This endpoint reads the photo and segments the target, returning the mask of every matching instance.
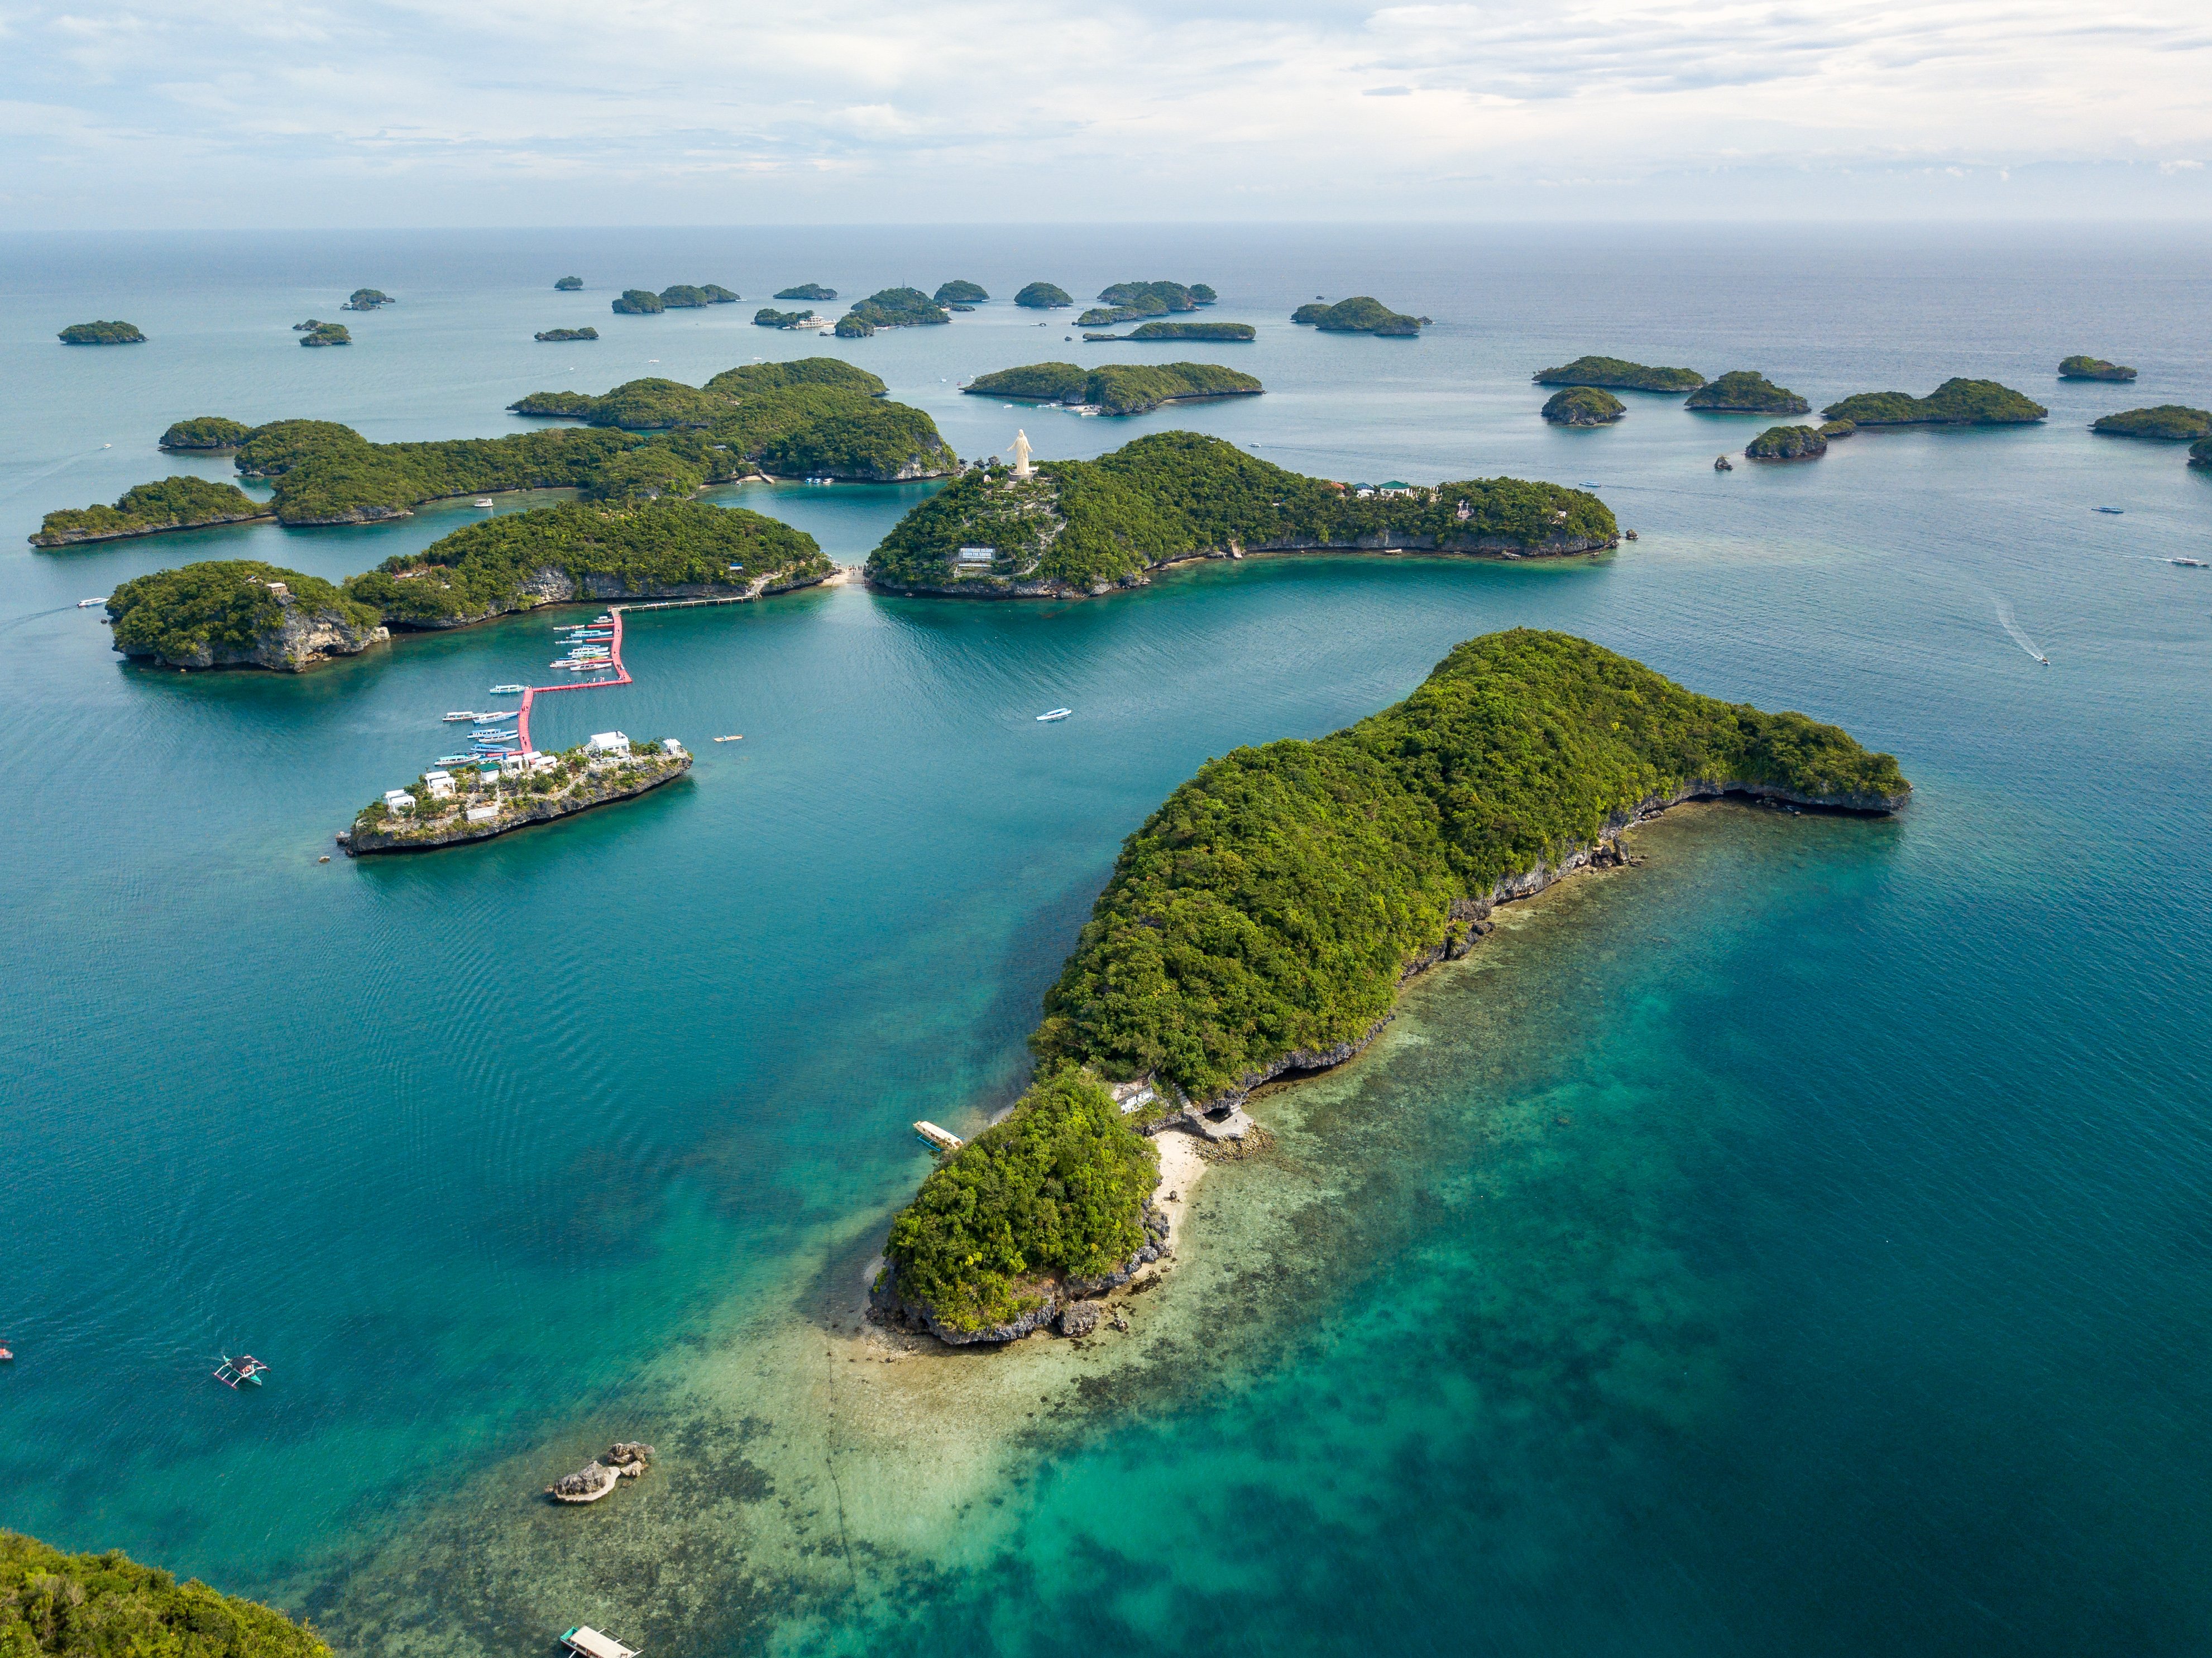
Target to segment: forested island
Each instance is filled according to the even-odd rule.
[[[294,326],[302,335],[298,343],[301,347],[314,348],[349,346],[352,343],[349,330],[343,325],[311,319],[307,323]]]
[[[2137,369],[2084,355],[2075,355],[2063,359],[2057,371],[2060,379],[2107,381],[2131,381],[2137,378]]]
[[[1109,365],[1087,371],[1074,364],[1054,361],[981,374],[961,389],[967,394],[1096,409],[1110,416],[1130,416],[1174,403],[1261,394],[1265,388],[1257,378],[1215,365],[1181,362],[1156,365]]]
[[[1838,727],[1695,695],[1632,661],[1565,634],[1516,629],[1459,645],[1406,701],[1319,741],[1282,740],[1208,761],[1128,838],[1030,1036],[1036,1079],[1006,1117],[946,1157],[892,1224],[872,1297],[877,1315],[961,1343],[1014,1339],[1053,1323],[1070,1304],[1120,1284],[1161,1251],[1157,1157],[1144,1133],[1235,1110],[1265,1080],[1344,1062],[1387,1024],[1407,978],[1470,950],[1495,905],[1528,896],[1579,868],[1620,864],[1619,835],[1632,824],[1683,799],[1738,793],[1863,813],[1895,811],[1911,793],[1893,756],[1869,752]]]
[[[58,337],[62,343],[71,345],[105,345],[145,343],[147,337],[133,324],[118,320],[106,320],[71,325],[60,331]]]
[[[331,1658],[330,1649],[314,1632],[268,1606],[217,1592],[196,1579],[179,1584],[170,1572],[136,1564],[118,1549],[100,1554],[68,1554],[22,1534],[0,1530],[0,1652],[10,1658]]]
[[[1252,325],[1225,322],[1175,322],[1153,320],[1142,324],[1127,335],[1085,333],[1086,342],[1126,342],[1189,341],[1251,343],[1257,336]]]
[[[1784,461],[1818,458],[1826,453],[1829,440],[1820,429],[1807,425],[1779,425],[1771,428],[1753,440],[1742,452],[1753,460]]]
[[[1145,585],[1150,571],[1195,558],[1313,550],[1425,551],[1525,557],[1587,553],[1617,546],[1620,533],[1613,514],[1594,495],[1510,477],[1447,483],[1400,496],[1356,497],[1343,484],[1287,471],[1218,440],[1187,431],[1145,436],[1095,461],[1044,461],[1024,480],[1001,468],[971,470],[906,514],[867,560],[866,578],[883,590],[977,598],[1073,597]]]
[[[1301,306],[1291,315],[1293,324],[1315,326],[1319,331],[1365,333],[1385,337],[1414,337],[1431,319],[1394,312],[1370,296],[1357,296],[1332,304],[1316,302]]]
[[[1589,355],[1562,366],[1538,370],[1531,378],[1535,384],[1670,392],[1694,391],[1706,384],[1704,376],[1693,369],[1674,367],[1652,367],[1609,356]]]
[[[969,306],[988,301],[989,295],[982,287],[970,281],[953,280],[941,284],[933,297],[937,304],[946,307]]]
[[[1926,398],[1899,392],[1856,394],[1823,410],[1824,418],[1850,420],[1857,427],[1917,425],[1995,425],[2030,423],[2047,417],[2047,409],[1996,381],[1954,378],[1946,381]]]
[[[252,428],[243,423],[220,416],[205,416],[178,421],[167,428],[158,442],[161,448],[177,451],[205,451],[237,448],[251,434]]]
[[[1575,386],[1555,393],[1541,408],[1541,417],[1549,423],[1574,427],[1596,427],[1616,422],[1625,416],[1626,405],[1607,392],[1590,386]]]
[[[733,291],[717,284],[709,283],[702,285],[677,284],[662,290],[659,297],[665,309],[695,308],[738,302],[741,296]]]
[[[604,430],[527,432],[504,438],[375,444],[339,422],[289,420],[246,429],[234,462],[241,476],[273,481],[274,501],[251,515],[271,510],[285,525],[361,523],[404,515],[430,499],[532,489],[574,488],[600,500],[650,498],[756,475],[835,477],[877,482],[945,476],[958,463],[926,412],[884,399],[882,379],[834,358],[744,365],[714,376],[703,389],[657,378],[625,383],[600,397],[564,391],[532,394],[511,407],[521,413],[584,421]]]
[[[258,561],[205,561],[136,578],[118,586],[106,602],[116,652],[173,667],[250,666],[295,673],[334,656],[354,655],[386,635],[374,610],[352,600],[328,581]]]
[[[594,752],[583,746],[542,757],[538,766],[513,775],[465,766],[435,780],[426,772],[406,791],[404,805],[386,797],[371,802],[336,840],[349,856],[421,851],[475,842],[649,792],[685,774],[693,759],[678,744],[649,741],[611,752]]]
[[[2168,404],[2137,409],[2103,416],[2092,422],[2091,430],[2104,434],[2172,441],[2189,441],[2212,436],[2212,411],[2183,405]]]
[[[812,536],[759,513],[698,501],[666,500],[616,507],[579,502],[501,515],[459,529],[419,553],[396,556],[344,583],[343,597],[372,610],[381,625],[408,631],[447,630],[547,604],[592,599],[757,596],[820,582],[836,570]]]
[[[1046,309],[1071,307],[1074,303],[1071,295],[1065,290],[1052,283],[1042,282],[1032,282],[1024,286],[1014,297],[1014,305],[1026,308]]]
[[[362,288],[353,291],[340,308],[359,312],[371,312],[386,305],[395,304],[396,301],[381,290],[369,288]]]
[[[2189,453],[2189,465],[2192,466],[2212,466],[2212,438],[2199,440],[2191,445]]]
[[[884,289],[854,304],[841,324],[848,319],[866,324],[871,333],[876,329],[949,324],[951,317],[946,308],[916,288],[906,287]]]
[[[418,553],[396,556],[339,586],[258,561],[204,561],[137,578],[118,587],[106,602],[117,651],[176,668],[252,667],[296,672],[331,658],[356,654],[395,631],[440,631],[472,625],[505,614],[581,599],[754,598],[820,583],[836,572],[811,536],[757,513],[689,500],[634,500],[536,508],[470,524]]]
[[[533,338],[538,343],[570,343],[598,340],[600,337],[595,327],[588,326],[579,328],[556,328],[538,332]]]
[[[820,326],[823,319],[811,311],[780,311],[771,307],[763,307],[757,311],[753,322],[754,325],[782,330],[798,330]]]
[[[833,331],[836,337],[841,338],[863,338],[872,337],[876,331],[875,325],[866,318],[849,313],[836,321]]]
[[[611,302],[611,309],[615,313],[640,315],[659,314],[665,311],[665,305],[659,295],[647,290],[627,289]]]
[[[554,286],[556,291],[565,292],[580,291],[584,286],[582,279],[575,276],[566,276],[557,279]]]
[[[1756,414],[1805,414],[1811,407],[1804,398],[1776,385],[1754,370],[1731,371],[1698,388],[1685,401],[1685,408],[1708,412]]]
[[[836,289],[817,283],[809,282],[777,291],[772,297],[782,301],[827,301],[835,300],[838,296]]]
[[[273,505],[251,498],[234,485],[179,475],[127,489],[112,505],[58,510],[46,513],[40,531],[27,538],[33,546],[47,549],[264,519],[273,515]]]

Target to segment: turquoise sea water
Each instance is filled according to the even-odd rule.
[[[0,1264],[2,1523],[77,1547],[113,1546],[313,1615],[345,1652],[532,1653],[581,1618],[665,1653],[1094,1649],[1101,1637],[1212,1652],[2195,1652],[2212,1638],[2207,969],[2210,573],[2212,479],[2174,447],[2093,439],[2087,419],[2142,403],[2212,404],[2202,240],[1776,236],[1059,230],[19,240],[0,243],[0,704],[8,709],[3,1183],[14,1225]],[[959,605],[836,591],[633,620],[629,689],[552,701],[541,736],[678,735],[701,754],[691,779],[629,806],[437,858],[317,864],[353,808],[444,750],[437,717],[547,659],[544,617],[399,643],[302,677],[165,674],[120,663],[82,598],[186,558],[247,555],[335,578],[471,519],[465,508],[363,530],[222,530],[54,555],[21,546],[40,515],[178,469],[152,442],[180,415],[336,417],[380,438],[500,433],[517,395],[819,349],[875,367],[967,453],[1084,454],[1181,423],[1333,477],[1589,480],[1642,538],[1611,557],[1542,566],[1330,557],[1210,565],[1082,604]],[[906,1124],[977,1125],[1020,1084],[1024,1034],[1124,835],[1206,755],[1342,725],[1403,695],[1455,641],[1519,623],[1577,631],[1710,693],[1805,709],[1898,754],[1918,795],[1890,823],[1697,808],[1641,833],[1648,862],[1521,906],[1471,962],[1420,984],[1393,1031],[1353,1066],[1261,1100],[1273,1148],[1206,1174],[1176,1266],[1123,1339],[902,1357],[854,1331],[858,1287],[886,1219],[927,1166]],[[750,329],[755,299],[786,284],[1056,281],[1079,295],[1132,275],[1211,281],[1261,342],[1185,354],[1251,367],[1267,397],[1113,423],[960,398],[958,378],[1046,356],[1116,360],[1000,303],[942,328],[834,344]],[[2051,406],[2034,431],[1861,434],[1813,465],[1710,470],[1760,428],[1640,396],[1612,430],[1546,429],[1528,372],[1588,350],[1769,374],[1813,399],[1988,374]],[[731,490],[856,562],[921,489]],[[1280,320],[1303,299],[1367,291],[1438,320],[1419,343],[1320,337]],[[538,1490],[617,1436],[658,1443],[662,1466],[593,1510],[549,1509]],[[288,328],[365,282],[400,295],[345,351],[300,351]],[[722,281],[746,303],[659,319],[609,317],[613,289]],[[2139,365],[2135,387],[2058,385],[2051,368],[2077,349]],[[96,315],[137,321],[148,347],[66,350],[52,332]],[[262,1393],[234,1396],[206,1371],[245,1348],[274,1366]],[[597,347],[536,346],[532,330],[588,320]]]

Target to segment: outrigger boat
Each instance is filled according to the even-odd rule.
[[[469,717],[477,724],[487,724],[499,720],[514,718],[520,710],[498,710],[477,713]]]
[[[574,1658],[641,1658],[641,1650],[586,1625],[579,1625],[569,1630],[561,1638],[561,1643]]]
[[[521,683],[510,683],[508,684],[496,684],[488,688],[491,695],[519,695],[526,691],[528,688]]]
[[[443,720],[449,723],[477,720],[480,716],[473,711],[459,710],[461,711],[449,711],[443,715]]]
[[[247,1354],[234,1362],[225,1354],[213,1373],[216,1379],[235,1390],[242,1383],[261,1386],[259,1377],[270,1369],[265,1363]]]

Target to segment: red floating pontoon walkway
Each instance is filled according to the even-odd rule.
[[[622,658],[623,611],[685,608],[753,602],[753,593],[741,595],[669,600],[607,607],[612,629],[608,664],[615,673],[612,678],[602,677],[525,688],[517,717],[517,751],[526,753],[532,750],[529,722],[532,704],[537,695],[632,683]]]

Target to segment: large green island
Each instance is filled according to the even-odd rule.
[[[1705,412],[1729,414],[1790,415],[1808,413],[1810,406],[1806,398],[1771,382],[1758,371],[1741,370],[1726,373],[1692,392],[1685,401],[1684,408]]]
[[[248,496],[234,485],[179,475],[130,489],[112,505],[47,512],[40,531],[28,538],[33,546],[47,549],[259,519],[272,516],[272,506]]]
[[[179,1583],[168,1571],[138,1564],[118,1550],[70,1555],[21,1533],[0,1530],[0,1654],[17,1658],[330,1658],[330,1649],[313,1630],[268,1606],[218,1592],[196,1579]]]
[[[2172,441],[2191,441],[2212,436],[2212,411],[2185,405],[2168,404],[2137,409],[2103,416],[2092,422],[2091,429],[2101,434]]]
[[[2136,380],[2138,372],[2135,367],[2119,365],[2086,355],[2074,355],[2063,359],[2057,371],[2060,379],[2123,382]]]
[[[1164,1250],[1156,1155],[1144,1136],[1176,1127],[1235,1133],[1250,1090],[1275,1077],[1342,1064],[1380,1033],[1409,977],[1470,950],[1496,904],[1527,896],[1577,870],[1625,863],[1619,837],[1630,826],[1683,800],[1738,794],[1850,812],[1891,813],[1911,793],[1893,756],[1868,751],[1838,727],[1695,695],[1638,664],[1571,635],[1517,629],[1461,644],[1407,700],[1319,741],[1284,740],[1211,760],[1130,835],[1031,1035],[1036,1079],[1007,1116],[946,1157],[892,1224],[872,1296],[875,1316],[959,1344],[1012,1340],[1046,1327],[1087,1328],[1086,1302],[1121,1286]]]
[[[1430,319],[1396,313],[1371,296],[1357,296],[1331,304],[1314,302],[1298,307],[1290,319],[1296,325],[1313,326],[1322,332],[1364,333],[1383,337],[1415,337]]]
[[[1255,377],[1215,365],[1184,361],[1155,365],[1108,365],[1087,371],[1072,363],[1052,361],[981,374],[961,389],[966,394],[1092,409],[1110,416],[1130,416],[1176,403],[1260,395],[1265,388]]]
[[[1537,371],[1531,378],[1537,384],[1672,392],[1693,391],[1706,384],[1703,376],[1695,370],[1683,367],[1649,366],[1605,355],[1586,355],[1570,363]]]
[[[1859,393],[1827,406],[1822,412],[1825,420],[1848,420],[1859,428],[1913,425],[2000,425],[2032,423],[2047,417],[2048,409],[1997,382],[1954,377],[1924,398],[1900,392]]]
[[[1592,494],[1510,478],[1451,482],[1398,495],[1357,496],[1340,483],[1291,472],[1201,434],[1177,431],[1145,436],[1097,460],[1041,462],[1027,479],[1000,468],[970,470],[904,516],[867,560],[866,579],[883,591],[975,598],[1075,597],[1146,585],[1151,571],[1195,559],[1303,551],[1433,552],[1521,558],[1584,554],[1616,547],[1620,535],[1612,513]]]
[[[206,561],[141,576],[118,586],[106,602],[114,651],[175,669],[247,666],[295,673],[336,656],[355,655],[388,635],[374,609],[354,600],[328,581],[257,561]]]
[[[146,343],[147,337],[135,325],[122,320],[101,320],[69,325],[59,331],[58,337],[66,345],[105,345]]]

